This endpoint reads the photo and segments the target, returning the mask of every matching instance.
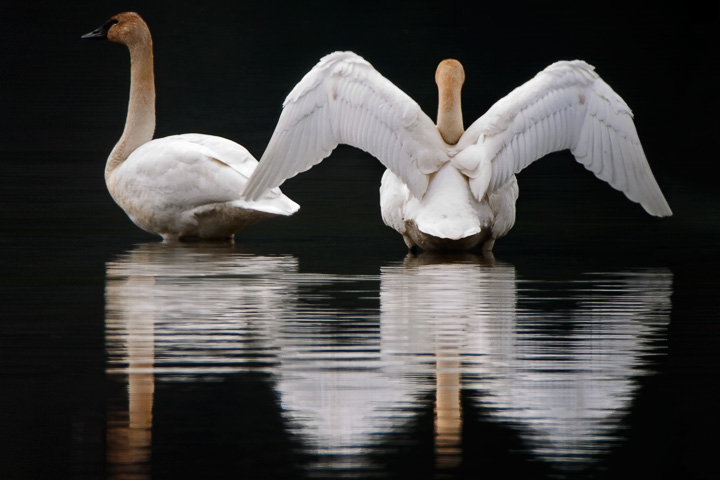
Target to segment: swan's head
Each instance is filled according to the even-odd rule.
[[[465,79],[465,75],[463,67],[457,60],[451,59],[441,61],[437,68],[435,78],[438,88],[439,96],[437,126],[439,131],[445,142],[451,145],[456,144],[464,132],[462,117],[461,98],[461,90]]]
[[[465,79],[464,69],[459,61],[452,59],[445,59],[438,65],[435,76],[436,83],[440,89],[451,88],[459,91],[464,83]]]
[[[137,13],[131,12],[124,12],[116,15],[110,18],[106,23],[89,33],[80,37],[84,39],[106,39],[112,42],[118,43],[129,46],[139,43],[148,41],[150,36],[148,26],[141,17]]]

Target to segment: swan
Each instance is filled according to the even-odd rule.
[[[275,188],[249,202],[242,194],[248,179],[259,162],[242,146],[226,138],[195,133],[175,135],[153,140],[155,125],[155,94],[153,64],[152,41],[148,26],[138,13],[126,12],[111,17],[104,25],[81,37],[85,39],[104,39],[127,46],[130,52],[131,66],[130,98],[126,122],[122,136],[111,152],[105,167],[105,181],[111,196],[137,226],[148,232],[162,236],[164,241],[175,241],[193,237],[205,239],[232,239],[236,231],[266,218],[278,215],[291,215],[300,207]]]
[[[387,168],[380,183],[380,205],[383,222],[400,233],[410,250],[466,250],[481,244],[484,251],[491,251],[496,239],[506,235],[514,224],[518,186],[515,175],[534,161],[554,151],[570,149],[577,161],[656,217],[672,214],[645,158],[628,106],[595,72],[592,66],[580,60],[555,62],[503,98],[465,130],[461,111],[461,88],[466,77],[461,63],[453,59],[442,60],[434,75],[440,93],[436,126],[415,101],[375,70],[365,59],[351,52],[334,52],[322,58],[289,93],[274,133],[245,191],[248,199],[258,198],[268,188],[275,187],[330,155],[338,143],[349,144],[372,154]]]

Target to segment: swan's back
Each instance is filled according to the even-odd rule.
[[[236,231],[271,216],[293,214],[300,207],[275,188],[256,201],[246,201],[241,194],[257,162],[245,148],[227,139],[201,134],[184,134],[153,140],[136,149],[114,173],[109,184],[111,194],[136,224],[147,231],[159,234],[167,238],[199,236],[203,238],[229,237]]]

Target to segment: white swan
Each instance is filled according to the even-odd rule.
[[[285,100],[282,114],[268,146],[247,186],[246,195],[250,200],[326,158],[339,143],[346,143],[371,153],[387,167],[379,190],[383,222],[401,233],[409,248],[438,249],[468,249],[482,242],[484,250],[491,250],[496,239],[505,235],[514,224],[518,189],[515,174],[536,160],[553,151],[570,149],[580,163],[653,215],[666,216],[672,213],[650,170],[632,120],[632,113],[623,100],[583,60],[555,62],[494,105],[464,132],[460,96],[465,71],[456,60],[443,60],[436,71],[439,96],[437,127],[413,100],[379,73],[367,61],[351,52],[336,52],[324,57],[296,86]]]
[[[236,231],[266,218],[277,215],[291,215],[300,207],[275,188],[253,201],[244,200],[242,194],[248,179],[257,165],[257,160],[243,147],[225,138],[200,134],[183,134],[152,140],[155,127],[155,94],[151,35],[147,25],[137,13],[129,12],[114,16],[102,26],[81,38],[88,39],[104,39],[126,45],[130,51],[131,65],[131,80],[129,106],[124,132],[108,158],[105,170],[105,180],[111,196],[137,226],[148,232],[161,235],[166,242],[191,237],[209,239],[232,238]]]

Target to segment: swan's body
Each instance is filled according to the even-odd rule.
[[[383,222],[403,235],[406,245],[430,250],[467,249],[479,244],[489,251],[497,238],[504,236],[513,226],[518,189],[515,174],[536,160],[553,151],[570,149],[580,163],[653,215],[666,216],[672,213],[652,174],[644,154],[627,105],[584,61],[556,62],[502,99],[465,131],[463,127],[460,94],[464,76],[463,68],[455,59],[442,61],[436,73],[439,95],[438,121],[436,126],[418,105],[362,58],[350,52],[336,52],[323,58],[296,86],[287,97],[280,120],[266,150],[247,187],[246,198],[257,198],[266,190],[307,169],[329,155],[339,143],[346,143],[371,153],[387,167],[379,190]]]
[[[292,215],[300,207],[275,188],[253,201],[245,200],[242,194],[248,180],[258,163],[246,149],[235,142],[216,136],[197,134],[178,135],[152,140],[155,127],[155,98],[152,45],[149,29],[140,16],[134,13],[124,13],[114,16],[104,25],[82,38],[104,38],[128,46],[131,58],[131,86],[128,113],[124,133],[108,158],[105,170],[105,180],[111,196],[137,226],[149,232],[161,235],[165,241],[196,237],[207,239],[231,239],[236,231],[274,215]]]

